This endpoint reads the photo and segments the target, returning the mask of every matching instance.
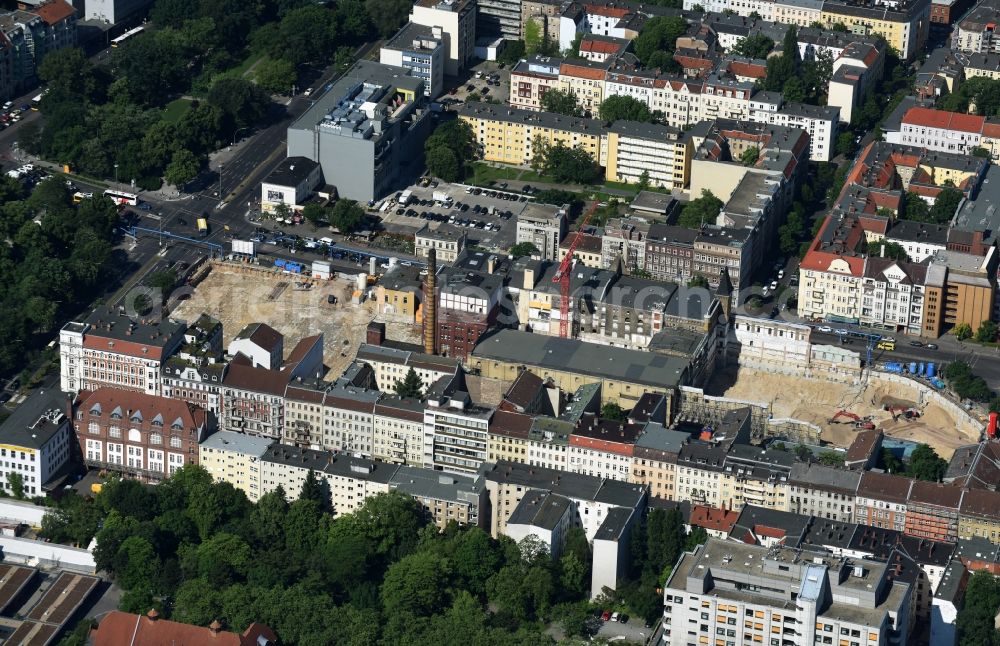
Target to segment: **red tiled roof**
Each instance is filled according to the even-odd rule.
[[[701,527],[707,530],[711,530],[729,533],[739,518],[739,513],[734,511],[723,508],[717,508],[698,505],[692,507],[689,524],[696,527]]]
[[[298,342],[285,362],[288,366],[299,363],[317,343],[321,342],[322,334],[303,338]]]
[[[202,428],[206,425],[206,413],[203,409],[182,400],[109,387],[101,387],[90,393],[82,391],[77,405],[77,409],[88,412],[98,404],[102,413],[107,414],[120,407],[123,418],[127,418],[130,412],[140,412],[144,421],[151,420],[158,415],[162,416],[163,426],[169,428],[178,419],[186,430]]]
[[[74,15],[77,10],[72,6],[63,0],[51,0],[35,8],[33,12],[49,25],[54,25]]]
[[[909,109],[902,119],[903,124],[944,129],[963,132],[982,133],[985,117],[920,107],[914,107]]]
[[[983,124],[982,135],[984,137],[1000,138],[1000,122],[996,122],[988,120]]]
[[[622,18],[630,12],[629,8],[615,6],[611,3],[605,4],[589,4],[583,4],[588,14]]]
[[[592,80],[603,80],[607,71],[600,69],[596,69],[584,66],[563,63],[560,67],[560,75],[570,76],[576,78],[584,78]]]
[[[780,528],[774,528],[764,525],[758,525],[760,524],[754,526],[754,533],[759,536],[770,537],[768,538],[784,539],[787,534],[785,530]]]
[[[589,38],[583,38],[580,43],[579,50],[582,52],[587,52],[607,54],[615,54],[621,51],[624,47],[622,44]]]
[[[98,646],[190,646],[208,645],[219,646],[256,646],[268,643],[274,644],[278,641],[275,633],[264,624],[253,623],[241,634],[192,625],[161,619],[153,619],[148,616],[141,616],[114,610],[106,615],[92,634],[94,643]]]
[[[729,72],[739,77],[762,78],[766,77],[766,65],[736,61],[732,61],[728,67]]]

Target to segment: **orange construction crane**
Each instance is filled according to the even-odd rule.
[[[569,329],[570,281],[573,255],[580,241],[580,235],[583,230],[598,207],[596,200],[583,216],[564,257],[561,262],[552,281],[560,284],[560,338],[567,338]]]

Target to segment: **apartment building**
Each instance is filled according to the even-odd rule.
[[[424,439],[424,405],[422,401],[386,394],[375,403],[373,412],[372,445],[372,458],[395,464],[404,464],[416,467],[424,467],[423,457]]]
[[[449,394],[433,394],[428,397],[424,412],[423,464],[436,470],[469,475],[475,474],[487,460],[489,440],[489,423],[496,409],[472,403],[468,392],[454,391]]]
[[[161,395],[161,373],[163,364],[184,341],[185,324],[167,319],[130,318],[123,313],[109,308],[99,308],[81,321],[68,322],[60,331],[60,387],[62,391],[75,392],[108,386],[141,392],[151,395]]]
[[[911,263],[921,263],[939,251],[948,249],[949,233],[950,226],[904,220],[894,220],[885,235],[884,240],[898,244],[905,250]],[[880,249],[876,246],[876,252]]]
[[[985,117],[939,110],[917,106],[909,109],[903,116],[899,133],[893,133],[885,139],[891,143],[918,146],[937,151],[968,155],[972,149],[978,147],[985,122]]]
[[[820,464],[804,463],[799,462],[792,465],[788,480],[788,511],[799,514],[832,520],[849,524],[855,520],[854,508],[862,473],[858,471],[851,471],[827,467]]]
[[[671,281],[680,284],[687,284],[693,275],[694,247],[700,232],[684,227],[655,223],[650,226],[646,239],[644,252],[645,264],[644,268],[654,280]]]
[[[221,410],[220,387],[227,364],[223,361],[222,342],[223,326],[219,321],[203,313],[184,333],[184,343],[163,364],[161,378],[161,389],[164,397],[184,400],[209,412],[217,418]]]
[[[471,126],[484,160],[517,165],[530,165],[533,158],[533,149],[537,142],[550,146],[560,143],[570,148],[583,147],[599,164],[602,157],[603,122],[595,119],[576,118],[545,112],[538,112],[479,103],[467,103],[458,107],[458,117]]]
[[[396,264],[379,280],[375,288],[375,302],[382,321],[405,323],[412,325],[417,323],[417,313],[421,306],[423,297],[422,288],[423,282],[420,267]]]
[[[560,246],[558,260],[562,260],[568,252],[571,244],[576,240],[576,246],[573,255],[581,265],[594,269],[602,268],[602,255],[603,237],[583,232],[578,230],[565,237]]]
[[[432,28],[440,28],[447,53],[445,64],[445,75],[456,76],[468,68],[475,58],[476,26],[476,2],[472,0],[419,0],[413,5],[408,21],[414,24]]]
[[[565,207],[555,210],[539,205],[535,208],[527,208],[517,216],[516,233],[515,243],[531,243],[539,250],[542,260],[552,260],[557,259],[559,246],[567,231],[567,212]]]
[[[563,60],[558,58],[537,55],[520,61],[511,69],[509,102],[512,107],[520,109],[538,111],[542,109],[541,100],[545,93],[551,89],[559,87],[559,70]]]
[[[860,321],[862,325],[889,330],[904,330],[910,334],[920,335],[924,320],[924,288],[927,266],[895,261],[883,258],[871,257],[866,259],[863,278],[861,282],[861,310]]]
[[[460,365],[457,359],[426,354],[421,351],[367,343],[359,346],[356,356],[356,360],[370,366],[374,371],[376,387],[383,391],[392,391],[396,382],[404,380],[410,369],[414,370],[424,385],[425,389],[443,377],[454,377],[460,371]]]
[[[424,95],[430,99],[434,99],[442,93],[443,81],[448,53],[442,26],[426,26],[409,22],[380,48],[379,62],[384,65],[388,65],[408,70],[412,76],[423,79],[424,83],[423,88]]]
[[[848,27],[852,32],[864,35],[879,35],[898,51],[904,60],[911,60],[923,50],[929,34],[931,0],[910,0],[891,5],[886,5],[869,2],[854,4],[841,0],[827,0],[823,5],[821,20],[827,26],[842,24]]]
[[[507,524],[514,511],[525,496],[535,491],[552,493],[564,497],[572,503],[572,524],[583,529],[589,540],[593,540],[599,529],[612,510],[618,508],[630,509],[642,513],[647,504],[647,493],[644,486],[613,480],[605,480],[598,477],[569,473],[542,467],[536,467],[504,461],[500,461],[485,468],[483,476],[490,503],[491,520],[490,525],[493,536],[507,535]]]
[[[676,492],[677,459],[682,446],[690,437],[689,433],[665,428],[662,424],[651,422],[646,424],[644,430],[635,442],[633,462],[630,472],[630,481],[648,487],[651,497],[669,500],[680,500]]]
[[[380,391],[355,386],[340,380],[325,391],[322,405],[323,437],[322,448],[369,456],[373,455],[374,439],[373,435],[374,427],[373,419],[375,406],[381,395]]]
[[[611,96],[605,93],[605,75],[612,61],[599,61],[576,60],[564,62],[560,65],[559,80],[559,89],[573,94],[585,115],[596,117],[600,106],[606,96]]]
[[[739,366],[779,374],[805,374],[810,360],[812,327],[769,319],[737,315],[732,326],[728,351],[737,357]]]
[[[664,643],[678,646],[716,638],[724,642],[727,636],[735,643],[766,643],[771,638],[796,646],[839,641],[884,645],[906,643],[912,593],[910,583],[893,578],[894,568],[884,561],[853,559],[801,552],[787,547],[769,548],[710,538],[707,543],[682,556],[664,587]]]
[[[421,505],[427,515],[441,531],[445,530],[450,522],[454,522],[461,526],[476,526],[484,528],[487,521],[488,500],[486,494],[485,481],[480,477],[467,476],[451,473],[445,474],[431,469],[408,466],[399,466],[389,480],[390,490],[399,491],[410,496]]]
[[[251,365],[250,360],[241,355],[230,361],[220,389],[221,407],[219,426],[222,430],[230,430],[273,439],[280,439],[284,426],[284,399],[286,388],[294,376],[289,370],[271,370]]]
[[[986,52],[981,53],[973,53],[963,58],[964,64],[962,67],[964,74],[966,80],[978,77],[985,77],[995,80],[1000,79],[1000,53]]]
[[[186,464],[199,464],[199,444],[213,431],[211,419],[206,412],[186,402],[153,395],[107,387],[102,387],[81,397],[76,403],[73,422],[84,463],[88,466],[149,482],[158,482],[165,479]]]
[[[855,521],[861,524],[879,528],[887,528],[901,532],[905,530],[907,519],[907,501],[914,481],[905,477],[869,471],[865,471],[862,475],[855,501]]]
[[[7,496],[14,495],[12,476],[20,476],[23,496],[33,497],[45,494],[47,485],[73,457],[73,430],[68,414],[72,413],[71,402],[65,394],[54,389],[37,391],[26,398],[0,425],[0,485]]]
[[[218,482],[227,482],[237,489],[244,492],[249,500],[258,501],[261,494],[260,471],[259,462],[273,442],[270,438],[262,438],[229,431],[217,431],[203,440],[199,446],[198,452],[199,458],[198,463]]]
[[[1000,42],[995,33],[995,26],[1000,13],[992,3],[981,2],[965,15],[953,30],[951,48],[969,54],[1000,53]]]
[[[884,68],[886,43],[880,39],[868,38],[851,42],[836,54],[833,64],[833,74],[828,85],[827,106],[839,108],[840,121],[847,123],[852,121],[855,109],[862,105],[884,76]]]
[[[928,267],[924,292],[926,300],[923,335],[937,337],[957,325],[964,323],[976,328],[984,321],[997,319],[996,304],[997,289],[996,285],[997,251],[995,247],[991,247],[984,257],[956,251],[939,251],[934,254]]]
[[[671,190],[686,188],[690,181],[690,166],[693,149],[690,139],[679,129],[664,125],[622,121],[616,121],[607,128],[607,137],[606,180],[636,184],[645,180],[649,186]]]
[[[260,495],[264,495],[281,487],[289,499],[297,499],[310,470],[323,486],[327,507],[333,516],[356,512],[370,496],[391,492],[390,482],[398,467],[367,459],[291,446],[276,443],[271,445],[257,463],[259,467]]]
[[[906,519],[903,530],[906,534],[931,540],[955,542],[958,538],[960,508],[964,491],[959,487],[917,480],[913,482],[907,501]]]

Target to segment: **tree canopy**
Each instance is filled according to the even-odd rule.
[[[736,43],[730,50],[732,54],[753,59],[765,59],[773,48],[775,44],[773,40],[762,33],[758,33],[743,38]]]
[[[540,253],[536,245],[531,242],[523,242],[513,245],[507,253],[515,258],[536,255]]]
[[[612,95],[605,99],[599,107],[599,119],[610,122],[621,120],[645,122],[652,120],[652,115],[646,104],[632,97],[625,95]]]
[[[415,369],[411,367],[403,379],[396,381],[393,388],[395,393],[401,397],[417,398],[421,397],[423,393],[424,385],[418,374],[416,373]]]
[[[532,166],[546,175],[553,177],[559,183],[569,183],[586,184],[596,181],[600,175],[600,167],[587,150],[580,146],[570,148],[560,141],[550,145],[537,136],[532,147],[533,152]]]
[[[476,143],[474,133],[468,123],[457,119],[441,123],[426,141],[424,146],[427,169],[431,174],[445,181],[453,182],[459,181],[465,177],[470,163],[476,158]]]
[[[540,100],[541,108],[545,111],[568,116],[582,116],[582,111],[575,93],[571,90],[562,90],[558,88],[551,88],[542,95]]]
[[[659,16],[651,19],[646,22],[637,38],[633,42],[633,48],[636,55],[645,67],[652,68],[661,68],[667,70],[672,70],[678,67],[672,57],[675,50],[677,38],[685,34],[688,28],[688,24],[684,18],[677,16]]]
[[[714,224],[724,203],[708,189],[703,189],[700,197],[693,200],[683,207],[677,221],[677,225],[687,228],[696,229],[706,224]]]

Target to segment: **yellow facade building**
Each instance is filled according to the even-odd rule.
[[[839,1],[827,1],[823,3],[820,21],[829,27],[839,24],[845,25],[851,32],[860,35],[876,34],[881,36],[906,60],[913,59],[925,46],[929,33],[931,0],[910,0],[901,3],[894,9],[887,5],[868,5],[850,4]]]
[[[259,462],[274,440],[228,431],[218,431],[199,444],[199,463],[217,482],[227,482],[237,489],[242,490],[250,501],[256,502],[264,492],[260,480]]]

